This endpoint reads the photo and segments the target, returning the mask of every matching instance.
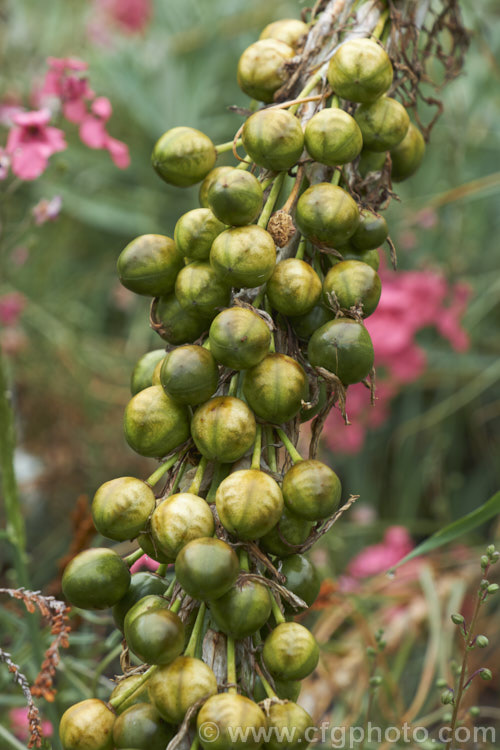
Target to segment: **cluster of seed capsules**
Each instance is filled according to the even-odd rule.
[[[159,573],[130,573],[128,564],[111,548],[94,548],[77,555],[64,570],[63,589],[69,602],[83,609],[111,608],[129,650],[147,667],[123,677],[107,702],[90,698],[66,710],[59,731],[64,750],[163,750],[185,721],[195,743],[214,750],[304,747],[311,718],[296,702],[302,680],[316,668],[319,647],[309,630],[293,619],[295,605],[311,606],[319,591],[318,571],[300,551],[310,534],[337,511],[342,487],[335,472],[319,460],[301,458],[287,435],[288,425],[313,418],[324,402],[324,392],[311,404],[310,374],[329,373],[344,387],[367,379],[373,367],[373,346],[362,319],[374,312],[381,293],[378,249],[388,236],[386,220],[354,199],[343,185],[342,165],[350,164],[364,175],[381,169],[390,150],[393,180],[405,179],[417,169],[424,153],[424,140],[401,104],[387,95],[393,81],[393,66],[384,48],[374,39],[358,38],[339,45],[328,65],[330,91],[304,126],[297,116],[301,102],[261,108],[246,119],[240,137],[247,156],[237,167],[215,166],[218,150],[205,134],[185,126],[166,131],[153,150],[153,167],[166,182],[182,187],[200,183],[200,206],[179,217],[173,237],[146,234],[132,241],[118,257],[118,274],[125,288],[153,297],[152,324],[169,347],[148,353],[138,362],[132,377],[133,396],[126,408],[124,421],[126,441],[139,454],[164,461],[148,482],[130,476],[111,480],[99,488],[91,505],[96,529],[114,541],[137,540],[139,548],[161,564]],[[268,105],[288,74],[286,66],[309,28],[302,21],[286,20],[267,26],[259,40],[244,51],[238,66],[238,83],[249,96]],[[227,680],[222,685],[202,655],[202,640],[208,628],[226,635]],[[233,728],[291,728],[292,735],[234,737]],[[299,164],[291,199],[273,216],[287,174]],[[156,497],[153,487],[168,469],[173,477],[166,496]],[[278,471],[276,447],[285,444],[289,469]],[[313,182],[314,166],[330,169],[331,181]],[[199,462],[190,485],[182,477],[187,464]],[[173,562],[176,575],[166,590],[166,567]],[[294,247],[293,256],[277,260],[277,249]]]

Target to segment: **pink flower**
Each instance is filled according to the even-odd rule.
[[[0,124],[11,128],[14,123],[14,116],[25,111],[23,107],[17,104],[13,104],[4,102],[0,106]]]
[[[160,563],[159,563],[148,556],[149,555],[143,554],[130,568],[131,574],[135,573],[145,568],[154,572],[158,569]]]
[[[9,133],[5,151],[10,155],[13,174],[24,180],[33,180],[39,177],[47,167],[49,158],[52,154],[63,150],[67,147],[62,130],[48,126],[51,117],[49,109],[18,113],[13,118],[15,124]]]
[[[24,296],[17,292],[11,292],[0,297],[0,323],[4,326],[15,326],[20,316],[26,305],[26,300]]]
[[[128,167],[130,163],[130,159],[128,147],[123,143],[111,137],[106,130],[106,123],[109,119],[112,113],[112,109],[110,101],[105,97],[99,97],[94,100],[91,106],[92,113],[87,114],[80,126],[79,132],[81,140],[89,147],[95,149],[107,149],[113,161],[119,168],[124,169]]]
[[[49,57],[47,61],[49,65],[49,70],[46,75],[43,86],[40,92],[40,96],[52,96],[60,99],[64,115],[68,121],[79,124],[87,115],[87,108],[86,101],[92,99],[95,95],[89,86],[87,78],[77,75],[88,68],[88,64],[75,58],[55,58]]]
[[[350,576],[357,579],[372,576],[385,572],[397,563],[413,549],[413,543],[406,529],[401,526],[394,526],[387,529],[382,543],[373,545],[367,547],[349,562],[347,571]]]
[[[17,738],[22,741],[27,741],[30,737],[28,711],[28,707],[20,707],[18,708],[12,708],[9,712],[9,718],[12,731]],[[48,737],[53,735],[53,728],[51,722],[46,720],[42,720],[42,731],[44,736]]]
[[[98,15],[107,19],[108,23],[110,22],[121,28],[121,30],[131,34],[142,32],[149,23],[152,15],[152,5],[151,0],[95,0],[94,5]]]
[[[47,222],[56,220],[59,215],[62,205],[62,198],[59,196],[54,196],[51,200],[43,199],[40,201],[32,208],[32,212],[34,219],[36,225],[41,225]]]

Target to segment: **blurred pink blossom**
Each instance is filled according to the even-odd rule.
[[[0,297],[0,324],[4,326],[9,326],[11,327],[16,325],[22,312],[26,305],[26,298],[21,294],[17,292],[11,292]]]
[[[83,121],[81,122],[79,132],[81,140],[89,147],[95,149],[107,149],[113,161],[119,168],[124,169],[128,167],[130,163],[130,159],[128,147],[124,143],[113,138],[106,131],[106,123],[109,119],[112,113],[112,109],[110,101],[105,97],[98,97],[93,102],[91,106],[91,113],[87,114]]]
[[[28,712],[28,707],[19,707],[10,709],[9,714],[10,725],[13,733],[19,740],[26,741],[30,739],[30,734]],[[50,721],[42,720],[42,731],[44,736],[49,737],[53,735],[53,727]]]
[[[152,4],[151,0],[94,0],[94,10],[98,20],[102,19],[105,23],[117,26],[122,31],[132,34],[142,32],[150,22],[152,15]]]
[[[14,116],[25,111],[23,107],[16,103],[10,103],[5,100],[0,104],[0,124],[11,128],[14,123]]]
[[[53,221],[58,218],[62,205],[62,197],[57,195],[52,198],[51,200],[43,199],[36,204],[32,209],[32,213],[34,218],[35,224],[41,225],[49,221]]]
[[[460,324],[471,291],[467,285],[460,283],[450,286],[443,274],[431,270],[399,272],[383,269],[379,272],[382,280],[382,292],[378,308],[366,321],[366,326],[371,336],[375,352],[375,365],[377,369],[377,384],[375,408],[370,408],[370,391],[362,384],[350,386],[347,392],[347,414],[352,424],[345,426],[338,409],[332,410],[326,420],[323,436],[328,446],[336,452],[351,453],[358,452],[364,441],[366,428],[379,426],[388,416],[391,399],[395,397],[403,384],[414,381],[426,370],[426,353],[416,342],[415,338],[418,331],[432,326],[446,339],[456,351],[464,351],[469,345],[468,335]]]
[[[79,124],[87,116],[87,108],[86,101],[94,98],[95,94],[89,87],[87,78],[77,75],[88,69],[88,64],[75,58],[57,58],[49,57],[47,61],[49,66],[42,89],[38,94],[42,97],[55,97],[61,100],[63,114],[68,121]]]
[[[13,117],[14,126],[9,133],[5,150],[11,158],[12,173],[24,180],[33,180],[39,177],[47,167],[49,157],[55,153],[63,150],[67,147],[63,131],[57,128],[48,126],[51,115],[48,109],[18,113]]]
[[[356,579],[363,578],[379,574],[385,572],[397,563],[415,547],[408,532],[403,526],[393,526],[388,528],[381,543],[373,545],[367,547],[351,560],[347,568],[348,575]]]
[[[150,570],[154,572],[158,569],[160,563],[147,556],[149,555],[143,554],[137,561],[133,563],[130,569],[131,574],[132,574],[144,569]]]

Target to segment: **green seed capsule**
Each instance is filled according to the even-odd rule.
[[[425,142],[421,132],[411,121],[408,130],[404,138],[395,148],[391,150],[391,158],[392,162],[391,177],[394,182],[400,182],[405,180],[412,176],[418,169],[423,159],[425,152]]]
[[[230,286],[219,277],[207,261],[196,261],[184,267],[178,275],[175,286],[175,295],[181,307],[190,314],[211,319],[217,314],[219,308],[225,307],[229,304],[230,296]]]
[[[237,81],[241,89],[250,97],[266,103],[272,102],[274,94],[288,79],[288,73],[284,64],[294,56],[294,52],[292,48],[283,42],[269,38],[254,43],[245,50],[239,59],[237,71]]]
[[[202,537],[210,537],[214,532],[214,521],[209,505],[203,498],[188,492],[175,494],[163,500],[155,509],[151,518],[151,534],[157,548],[168,558],[174,560],[185,544],[194,539]]]
[[[165,392],[179,404],[195,406],[208,400],[217,389],[219,377],[218,368],[213,356],[206,348],[195,345],[186,345],[175,349],[168,353],[161,365],[160,378],[161,384]]]
[[[321,295],[321,281],[317,273],[309,264],[302,260],[294,258],[289,258],[279,262],[275,267],[272,275],[267,284],[267,295],[272,307],[283,314],[289,316],[297,316],[306,314],[315,306]]]
[[[334,317],[332,311],[325,307],[321,301],[317,304],[308,312],[299,316],[290,318],[290,322],[295,332],[300,339],[308,340],[314,331]]]
[[[290,420],[300,411],[302,401],[307,392],[307,379],[304,371],[298,362],[284,354],[270,353],[259,364],[245,372],[243,383],[243,391],[248,404],[258,417],[266,421],[276,424],[281,424]]]
[[[131,382],[130,386],[132,395],[136,395],[140,391],[153,385],[152,380],[154,371],[158,363],[162,361],[165,356],[165,349],[159,349],[148,352],[138,360],[133,370],[131,377]]]
[[[218,220],[208,208],[198,208],[190,211],[182,215],[176,224],[174,232],[174,238],[177,249],[186,257],[195,260],[206,260],[209,256],[212,244],[216,237],[226,228],[224,224]]]
[[[304,145],[304,135],[298,118],[286,110],[268,110],[257,111],[247,119],[243,127],[242,136],[243,145],[247,153],[256,164],[272,171],[278,171],[289,170],[297,161],[302,153]]]
[[[175,127],[165,132],[156,143],[152,155],[152,164],[158,175],[167,183],[180,187],[187,187],[202,181],[214,166],[217,154],[214,145],[208,136],[198,130],[188,127]]]
[[[141,391],[129,401],[125,410],[124,419],[125,438],[132,449],[141,455],[149,457],[160,457],[164,456],[187,440],[190,434],[188,413],[185,407],[172,400],[163,390],[162,386],[152,386]]]
[[[270,733],[270,741],[266,743],[266,750],[302,750],[308,747],[308,730],[314,727],[314,723],[310,715],[300,706],[293,702],[284,703],[274,703],[269,707],[268,720],[268,730],[276,730]]]
[[[127,613],[124,623],[124,634],[129,647],[144,663],[161,665],[170,663],[182,652],[185,642],[185,632],[183,623],[177,615],[168,609],[169,604],[167,600],[160,596],[154,595],[148,595],[137,602]]]
[[[265,640],[263,651],[263,658],[265,665],[272,676],[282,680],[302,680],[315,669],[319,659],[319,649],[313,634],[303,626],[295,622],[286,622],[278,625]]]
[[[165,720],[173,724],[181,724],[188,710],[196,703],[202,699],[217,694],[217,681],[215,675],[208,665],[199,659],[185,656],[180,656],[168,665],[160,667],[148,682],[150,698],[158,711]]]
[[[222,524],[230,533],[235,535],[242,540],[254,540],[260,538],[271,530],[280,519],[284,505],[280,487],[273,478],[261,471],[252,469],[235,471],[220,483],[216,495],[216,505],[218,514]]]
[[[114,605],[126,594],[130,584],[130,573],[126,564],[117,553],[110,549],[104,548],[92,548],[84,551],[75,556],[66,566],[62,579],[62,589],[65,597],[73,605],[82,609],[105,609]]]
[[[353,260],[360,261],[370,266],[373,270],[378,271],[380,264],[380,257],[378,249],[359,251],[356,250],[349,244],[341,248],[343,260]],[[333,264],[341,262],[341,259],[336,258],[332,260]]]
[[[282,515],[277,525],[260,540],[260,546],[267,552],[282,558],[295,554],[297,552],[296,547],[304,543],[308,537],[312,527],[312,523],[306,522],[303,517],[298,516],[289,510],[286,504]]]
[[[388,237],[389,231],[387,223],[384,217],[375,213],[368,209],[362,209],[360,212],[360,222],[357,229],[348,242],[354,250],[361,251],[375,249],[380,247]]]
[[[368,103],[376,100],[390,89],[393,78],[393,69],[389,57],[381,45],[370,39],[354,39],[345,42],[339,46],[330,61],[327,76],[334,93],[344,99],[355,102]]]
[[[333,309],[336,303],[343,309],[348,310],[354,307],[361,309],[364,317],[371,315],[377,307],[381,293],[381,283],[379,275],[370,265],[357,260],[345,260],[334,265],[328,272],[323,283],[323,303]]]
[[[156,304],[155,313],[155,322],[159,325],[156,329],[161,338],[174,346],[192,342],[200,337],[203,332],[208,329],[209,323],[208,317],[198,313],[193,305],[190,310],[182,307],[174,294],[171,295],[159,297]]]
[[[120,477],[105,483],[97,490],[92,503],[92,514],[94,523],[99,533],[108,538],[118,541],[122,541],[135,538],[144,528],[150,515],[155,508],[155,495],[149,486],[141,480],[131,477]]]
[[[267,231],[256,225],[249,225],[230,229],[223,232],[217,237],[212,246],[210,253],[210,264],[220,280],[231,286],[253,288],[261,285],[269,279],[275,267],[276,259],[276,251],[273,238]]]
[[[364,178],[371,172],[379,172],[383,170],[386,161],[387,155],[385,151],[381,152],[370,151],[367,149],[363,149],[360,156],[358,164],[358,170],[361,176]]]
[[[175,564],[175,573],[178,581],[186,592],[194,598],[205,600],[216,599],[226,593],[233,585],[238,577],[239,569],[239,563],[237,555],[229,545],[217,538],[200,538],[191,541],[182,548],[177,557]]]
[[[263,199],[262,187],[257,179],[253,174],[235,168],[229,172],[225,172],[214,179],[208,190],[208,196],[209,206],[215,216],[225,224],[233,226],[243,226],[249,224],[255,220],[259,214],[262,207]]]
[[[317,113],[308,121],[305,131],[305,145],[308,152],[316,161],[329,166],[335,166],[351,162],[360,154],[363,143],[361,131],[353,117],[343,110],[338,108],[325,108]]]
[[[308,359],[313,367],[322,367],[337,375],[344,385],[347,385],[361,381],[368,376],[373,366],[374,356],[373,345],[369,333],[363,325],[354,320],[345,318],[340,318],[327,323],[315,331],[311,337],[308,348]]]
[[[159,576],[147,571],[140,571],[132,575],[129,587],[125,595],[114,605],[112,610],[113,618],[117,627],[123,631],[125,616],[135,603],[146,596],[154,594],[159,595],[165,594],[166,586],[165,580]]]
[[[319,594],[321,583],[321,578],[315,565],[306,557],[300,554],[295,554],[286,558],[282,563],[279,571],[286,576],[286,588],[291,591],[302,599],[309,607],[313,604]],[[292,606],[285,604],[285,609],[291,612],[295,611]]]
[[[229,166],[225,166],[221,167],[217,167],[211,170],[200,185],[199,194],[199,199],[200,205],[204,208],[209,208],[208,195],[208,191],[215,180],[219,177],[232,171],[233,167]]]
[[[64,750],[113,750],[113,725],[115,721],[115,714],[103,701],[96,699],[88,699],[77,703],[66,710],[62,716],[59,728],[59,734]]]
[[[296,211],[296,218],[297,226],[304,235],[313,242],[326,245],[331,248],[345,244],[356,230],[360,220],[358,207],[352,197],[342,188],[326,183],[320,183],[312,186],[305,191],[298,200]]]
[[[295,49],[299,41],[308,33],[309,27],[307,24],[297,19],[282,19],[267,25],[260,34],[259,39],[275,39],[284,43]]]
[[[240,459],[254,444],[256,432],[255,416],[242,399],[229,396],[215,397],[199,407],[194,414],[191,425],[191,433],[196,446],[205,458],[225,463],[232,463]]]
[[[143,702],[131,706],[118,716],[113,727],[113,740],[116,750],[132,748],[139,750],[163,750],[173,737],[173,727],[169,727],[162,719],[154,706],[147,702]]]
[[[242,370],[247,369],[259,363],[268,354],[271,337],[271,333],[269,327],[261,317],[251,310],[238,307],[233,307],[222,311],[212,322],[209,333],[210,349],[215,359],[223,365],[235,370]]]
[[[197,719],[197,725],[198,737],[202,746],[206,750],[259,750],[262,744],[261,734],[267,726],[265,714],[257,704],[242,695],[227,693],[220,693],[209,698],[200,710]],[[239,737],[235,733],[235,727],[240,731]]]
[[[167,294],[173,290],[178,273],[184,265],[184,261],[173,240],[168,237],[161,235],[147,234],[136,238],[126,246],[119,256],[117,264],[118,275],[121,282],[126,288],[138,294],[150,296],[157,296]]]
[[[274,688],[277,696],[283,700],[296,701],[299,697],[302,685],[300,681],[281,681],[274,678]],[[259,676],[257,675],[254,681],[253,697],[255,701],[260,702],[268,697],[261,680]]]
[[[335,472],[322,462],[313,459],[309,459],[295,463],[286,473],[283,480],[283,497],[288,511],[299,517],[312,521],[317,521],[331,516],[337,509],[341,495],[341,483]]]
[[[371,151],[380,152],[394,149],[404,138],[408,130],[410,122],[406,109],[395,98],[383,97],[370,104],[361,104],[355,112],[355,118],[362,132],[364,146]]]
[[[237,639],[246,638],[256,633],[269,619],[271,612],[271,602],[269,590],[265,584],[254,581],[247,581],[235,585],[221,597],[210,603],[210,612],[217,627],[220,631]]]

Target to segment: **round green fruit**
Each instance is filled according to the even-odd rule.
[[[224,479],[219,486],[216,493],[216,507],[221,523],[227,531],[242,540],[254,540],[260,538],[271,530],[280,519],[284,507],[281,489],[274,479],[260,470],[252,469],[246,469],[234,472]]]
[[[330,61],[327,76],[334,93],[344,99],[354,102],[368,103],[376,100],[390,89],[393,78],[393,68],[389,57],[383,48],[373,40],[364,38],[348,40],[339,46]]]
[[[281,109],[266,109],[255,112],[247,119],[242,130],[242,143],[249,157],[258,165],[272,171],[286,171],[295,165],[302,153],[304,146],[304,135],[299,121],[296,116],[287,110]]]
[[[237,287],[253,288],[261,285],[269,279],[275,267],[276,259],[276,251],[273,238],[267,231],[255,224],[243,227],[238,227],[227,230],[220,234],[213,243],[210,253],[210,263],[219,278],[228,284]]]
[[[295,701],[298,699],[302,686],[300,681],[282,681],[274,679],[274,687],[277,697],[283,700]],[[257,675],[254,684],[253,695],[255,702],[260,702],[268,697],[264,687],[260,678]]]
[[[195,310],[188,311],[182,307],[174,294],[158,298],[155,311],[155,322],[160,326],[157,330],[158,334],[166,341],[170,344],[175,346],[193,342],[200,337],[203,332],[206,331],[209,325],[209,318],[197,314]]]
[[[310,715],[300,706],[293,702],[285,703],[272,703],[269,708],[268,717],[268,729],[276,731],[270,733],[270,740],[265,744],[266,750],[302,750],[309,746],[312,737],[308,737],[309,731],[314,728],[314,723]]]
[[[394,149],[404,138],[408,130],[410,122],[408,114],[403,105],[393,98],[383,97],[370,104],[361,104],[355,112],[355,118],[362,132],[364,146],[371,151],[380,152]]]
[[[152,385],[152,379],[154,371],[158,363],[162,361],[165,356],[165,349],[159,349],[148,352],[138,360],[132,372],[130,386],[132,395],[136,395],[140,391]]]
[[[166,357],[166,354],[165,357],[159,362],[157,364],[154,370],[152,378],[152,385],[161,385],[161,381],[160,376],[162,366],[164,361]]]
[[[251,310],[239,307],[233,307],[222,311],[213,321],[210,327],[209,334],[210,349],[215,359],[223,365],[235,370],[247,369],[259,363],[268,354],[271,338],[271,333],[268,325],[259,315]]]
[[[266,26],[260,34],[259,39],[274,39],[283,42],[293,48],[295,48],[300,40],[308,33],[309,27],[306,23],[297,19],[283,19],[271,23]]]
[[[114,605],[126,594],[130,583],[130,573],[126,564],[116,552],[107,548],[92,548],[83,551],[74,557],[65,568],[62,580],[62,589],[65,597],[72,605],[84,609],[105,609]]]
[[[142,677],[140,674],[132,674],[118,682],[111,693],[109,700],[118,700],[132,687],[138,687]],[[128,699],[123,702],[123,704],[114,709],[119,716],[128,706],[140,703],[145,703],[148,699],[148,690],[147,685],[144,685],[143,689],[136,692]]]
[[[343,257],[343,260],[352,260],[359,261],[370,266],[375,271],[377,271],[380,265],[380,259],[379,250],[375,249],[362,251],[357,251],[349,245],[347,245],[341,249]],[[333,261],[334,264],[342,261],[339,258]]]
[[[165,723],[154,706],[147,702],[142,702],[129,707],[116,718],[113,728],[113,740],[116,750],[131,748],[135,750],[164,750],[174,735],[173,729]]]
[[[392,168],[391,166],[391,177],[394,182],[400,182],[405,180],[412,176],[418,169],[423,159],[425,152],[425,142],[422,133],[411,121],[404,139],[391,151]]]
[[[318,183],[308,188],[301,196],[298,201],[296,211],[296,220],[299,230],[314,243],[323,244],[331,248],[344,244],[356,230],[359,223],[359,210],[353,198],[342,188],[326,183]]]
[[[64,750],[113,750],[113,735],[112,731],[116,716],[114,712],[102,701],[97,699],[88,699],[76,703],[65,711],[61,719],[59,727],[59,736]]]
[[[244,581],[240,584],[236,584],[225,595],[210,603],[210,613],[218,629],[222,632],[236,639],[246,638],[257,632],[268,621],[271,611],[271,602],[269,590],[264,584],[253,581]]]
[[[335,264],[329,270],[323,282],[323,301],[325,305],[331,306],[333,310],[336,302],[341,309],[348,310],[354,307],[361,308],[364,317],[371,315],[377,307],[381,293],[381,282],[378,273],[369,265],[357,260],[345,260]]]
[[[315,305],[309,312],[299,316],[290,318],[290,322],[294,331],[300,339],[308,340],[315,330],[333,318],[333,312],[326,307],[321,302]]]
[[[205,178],[215,164],[217,152],[210,138],[200,131],[189,127],[182,126],[173,128],[165,132],[156,143],[152,155],[152,164],[158,175],[167,183],[180,187],[186,187],[196,184]]]
[[[199,659],[186,656],[180,656],[168,665],[160,667],[148,682],[150,698],[157,710],[166,721],[176,725],[181,724],[189,708],[200,700],[217,694],[217,683],[215,675],[208,665]]]
[[[194,539],[201,537],[211,537],[214,532],[214,521],[210,507],[203,498],[188,492],[175,494],[165,499],[157,506],[151,518],[151,534],[158,549],[167,557],[174,560],[183,546]]]
[[[176,224],[174,232],[174,238],[177,249],[185,256],[190,259],[197,260],[204,260],[208,259],[213,241],[225,228],[224,224],[218,220],[208,208],[198,208],[190,211],[182,215]]]
[[[216,315],[219,309],[228,306],[230,299],[230,286],[219,277],[207,261],[194,261],[183,268],[178,275],[175,286],[175,295],[181,307],[190,314],[210,319]]]
[[[269,634],[264,643],[263,654],[264,664],[272,676],[281,680],[302,680],[316,668],[319,658],[319,647],[312,633],[303,626],[295,622],[281,623]]]
[[[387,155],[386,151],[380,152],[370,151],[366,149],[363,149],[360,156],[358,164],[358,171],[363,178],[366,178],[368,174],[375,172],[379,172],[383,170],[386,161]]]
[[[225,172],[214,179],[208,190],[208,198],[209,206],[215,216],[223,223],[232,226],[241,226],[249,224],[256,219],[262,207],[263,199],[263,193],[261,185],[255,176],[251,173],[234,168],[229,172]]]
[[[161,595],[165,592],[167,584],[164,579],[148,571],[141,571],[132,575],[129,587],[125,595],[114,605],[112,610],[113,618],[117,627],[123,631],[125,617],[127,613],[136,602],[148,595]]]
[[[242,399],[229,396],[220,396],[212,399],[198,408],[193,417],[191,425],[191,433],[196,446],[205,458],[224,463],[232,463],[240,459],[254,444],[256,432],[255,416]]]
[[[218,368],[213,356],[206,348],[196,345],[186,345],[175,349],[168,353],[161,366],[160,377],[161,384],[165,392],[178,403],[194,406],[208,400],[217,389],[219,377]]]
[[[202,746],[206,750],[258,750],[261,746],[263,741],[261,735],[267,724],[265,714],[257,704],[242,695],[227,693],[220,693],[209,698],[199,711],[197,719],[197,725],[198,737]]]
[[[360,154],[363,143],[361,131],[353,117],[343,110],[338,108],[326,108],[316,113],[307,123],[305,131],[305,144],[307,151],[315,161],[330,166],[336,166],[351,162]]]
[[[119,256],[117,264],[118,276],[123,286],[140,295],[157,296],[167,294],[173,290],[178,273],[184,265],[184,258],[177,249],[173,240],[166,236],[153,234],[145,234],[135,239],[126,246]]]
[[[235,167],[227,166],[220,167],[217,167],[211,170],[200,185],[199,194],[199,199],[200,205],[204,208],[209,208],[208,196],[208,192],[213,182],[219,177],[232,171]]]
[[[300,554],[295,554],[286,558],[282,563],[279,571],[286,576],[286,588],[298,596],[309,606],[313,604],[319,594],[321,583],[321,578],[315,565],[306,557]],[[285,610],[289,606],[285,604]],[[294,611],[290,606],[290,611]]]
[[[97,490],[92,503],[92,515],[97,531],[105,537],[118,541],[123,541],[134,538],[142,531],[155,507],[155,495],[149,486],[143,481],[133,477],[121,477],[106,482]]]
[[[246,371],[243,382],[243,392],[248,404],[258,417],[266,421],[276,424],[281,424],[290,420],[300,411],[303,399],[307,392],[307,378],[303,369],[297,361],[286,355],[277,353],[270,353],[259,364]]]
[[[363,325],[354,320],[345,318],[341,318],[331,321],[322,326],[312,334],[308,347],[308,359],[313,367],[322,367],[332,372],[346,385],[362,381],[368,376],[373,366],[374,356],[373,345],[369,333]]]
[[[237,70],[237,81],[241,89],[250,97],[266,103],[271,103],[275,92],[285,83],[289,76],[286,66],[287,61],[294,57],[294,50],[290,46],[279,40],[268,38],[252,43],[242,54],[239,60]]]
[[[384,217],[368,209],[362,209],[360,212],[360,222],[356,231],[349,240],[349,244],[357,251],[364,251],[378,248],[384,243],[388,236],[389,230],[387,223]]]
[[[178,581],[186,593],[195,599],[208,600],[216,599],[226,593],[233,585],[238,577],[239,569],[239,563],[237,555],[229,545],[217,538],[199,538],[191,541],[183,547],[176,558],[175,567],[175,573]]]
[[[287,509],[297,516],[312,521],[320,520],[331,516],[337,509],[341,495],[341,483],[335,472],[323,463],[314,459],[308,459],[294,464],[286,473],[283,480],[283,496]]]
[[[297,316],[306,314],[315,306],[321,295],[321,281],[315,270],[305,261],[295,258],[288,258],[279,262],[275,267],[272,275],[267,284],[266,292],[272,307],[279,312],[288,316]]]
[[[178,404],[166,394],[161,386],[152,386],[141,391],[130,400],[125,410],[124,421],[125,438],[132,449],[141,455],[148,457],[160,457],[164,456],[187,440],[190,436],[189,417],[186,407]]]
[[[168,609],[169,604],[167,600],[157,595],[147,595],[134,604],[125,617],[124,624],[124,633],[129,649],[145,663],[162,665],[170,663],[182,652],[185,642],[185,631],[184,626],[178,615]]]
[[[312,527],[312,523],[306,522],[303,517],[296,515],[285,506],[282,515],[275,527],[260,539],[260,546],[267,552],[277,556],[283,558],[296,554],[297,550],[296,547],[303,544],[309,536]]]

